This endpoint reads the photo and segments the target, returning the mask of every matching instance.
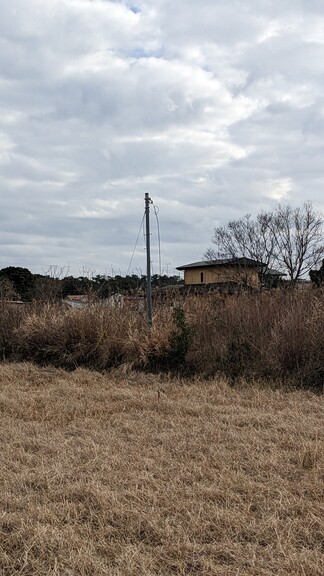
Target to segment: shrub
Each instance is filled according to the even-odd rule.
[[[180,307],[174,307],[172,315],[172,320],[174,328],[170,334],[167,346],[166,355],[166,364],[167,368],[175,370],[183,370],[185,367],[186,358],[192,342],[194,333],[194,328],[187,322],[184,309]]]

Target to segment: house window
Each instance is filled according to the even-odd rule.
[[[200,274],[200,282],[203,283],[204,281],[204,274],[202,271]]]

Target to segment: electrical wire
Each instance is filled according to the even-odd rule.
[[[161,252],[161,244],[160,227],[158,215],[159,213],[159,208],[152,202],[157,225],[158,246],[159,268],[159,274],[161,277],[162,273]],[[144,222],[145,216],[145,210],[143,216],[143,217],[139,228],[131,258],[127,271],[126,275],[128,275],[133,262],[134,257],[135,253],[138,243],[139,237],[141,233],[141,230],[143,230],[143,237],[145,238]]]
[[[134,256],[137,246],[139,238],[144,222],[145,214],[145,210],[143,216],[137,236],[134,247],[130,262],[127,271],[126,276],[128,276],[133,260]]]
[[[158,214],[159,212],[159,208],[153,203],[154,212],[156,219],[157,224],[158,244],[159,264],[159,276],[163,275],[162,274],[161,257],[161,247],[160,228]]]

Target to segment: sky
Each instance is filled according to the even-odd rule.
[[[214,227],[242,216],[273,208],[277,202],[299,205],[310,199],[318,211],[324,211],[324,3],[319,0],[72,0],[0,0],[0,267],[25,266],[33,272],[78,275],[145,273],[146,259],[143,220],[145,193],[149,193],[154,203],[151,209],[152,272],[173,274],[177,266],[202,259],[211,242]]]

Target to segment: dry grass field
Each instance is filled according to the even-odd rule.
[[[67,309],[59,303],[34,302],[18,308],[7,302],[0,303],[0,357],[4,360],[16,362],[32,362],[42,366],[49,365],[70,370],[80,367],[103,371],[127,364],[134,369],[149,372],[170,372],[185,375],[194,373],[207,379],[221,373],[236,382],[237,378],[283,383],[317,391],[324,390],[324,290],[283,290],[228,296],[216,294],[192,295],[155,303],[153,327],[148,327],[144,313],[129,307],[122,308],[103,306],[98,302],[84,309]]]
[[[28,575],[85,576],[211,575],[228,576],[323,576],[324,550],[323,398],[308,391],[290,391],[238,384],[233,389],[222,380],[188,382],[166,376],[116,372],[105,375],[79,368],[70,373],[54,368],[41,368],[28,364],[1,364],[0,369],[0,459],[0,576]]]

